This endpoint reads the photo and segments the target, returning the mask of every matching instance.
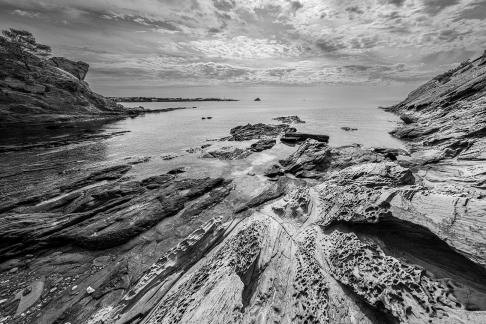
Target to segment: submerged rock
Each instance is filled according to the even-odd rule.
[[[180,156],[179,154],[171,152],[172,153],[168,153],[161,155],[162,160],[171,160],[176,158]]]

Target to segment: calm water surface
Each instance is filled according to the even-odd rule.
[[[403,144],[388,134],[397,124],[399,118],[376,107],[397,103],[403,97],[391,94],[388,98],[386,91],[371,93],[361,88],[335,89],[275,87],[277,88],[246,88],[236,89],[218,97],[240,99],[238,102],[151,103],[123,103],[127,106],[143,106],[148,109],[186,106],[198,108],[163,113],[147,114],[141,117],[127,119],[102,126],[101,131],[130,131],[125,134],[107,139],[50,149],[41,149],[19,152],[11,152],[0,156],[0,166],[3,179],[0,183],[3,192],[10,190],[9,184],[35,186],[47,177],[56,177],[60,172],[89,164],[123,160],[128,157],[138,156],[151,157],[150,162],[134,166],[132,176],[139,177],[162,173],[176,167],[185,166],[188,170],[188,176],[211,176],[244,174],[250,171],[258,171],[279,159],[287,156],[294,151],[295,147],[279,144],[270,150],[253,155],[242,161],[220,161],[212,159],[200,159],[197,154],[188,154],[185,149],[197,147],[210,142],[213,148],[229,144],[209,140],[228,136],[230,128],[248,123],[277,123],[273,118],[281,116],[297,115],[307,123],[294,125],[299,131],[330,135],[330,145],[344,145],[358,143],[366,147],[379,146],[403,148]],[[168,162],[160,157],[168,153],[176,154],[180,156]],[[206,97],[199,93],[187,93],[184,97]],[[358,131],[346,132],[340,127],[358,128]],[[183,96],[179,93],[165,93],[159,96]],[[259,96],[263,101],[257,102],[252,100]],[[21,178],[15,176],[19,171],[23,174]],[[64,136],[56,132],[51,136]],[[201,120],[209,115],[212,119]],[[245,146],[251,143],[236,143]],[[29,141],[35,141],[35,138],[29,137]],[[43,134],[43,139],[49,135]],[[37,169],[42,171],[30,172]]]

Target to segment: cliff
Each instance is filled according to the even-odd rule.
[[[6,127],[18,124],[41,124],[55,122],[65,122],[95,118],[111,118],[127,115],[132,111],[92,91],[84,80],[89,66],[83,62],[75,62],[64,58],[56,57],[52,58],[47,61],[42,61],[32,57],[31,62],[28,67],[20,62],[4,59],[0,60],[0,127]]]
[[[475,192],[482,195],[486,187],[486,51],[482,56],[472,61],[466,61],[456,68],[436,77],[410,94],[404,101],[387,109],[400,115],[406,123],[394,131],[393,135],[408,142],[413,153],[412,162],[421,166],[425,181],[438,188],[446,186],[449,190]]]

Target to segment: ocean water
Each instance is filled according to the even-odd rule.
[[[399,118],[376,107],[390,105],[399,101],[395,98],[384,98],[368,97],[352,94],[348,98],[319,91],[319,88],[271,88],[264,91],[255,91],[251,93],[234,93],[228,97],[242,100],[237,102],[216,102],[162,103],[153,102],[143,103],[121,103],[126,106],[142,106],[148,109],[154,109],[172,107],[196,107],[198,108],[155,114],[148,114],[142,117],[124,120],[110,125],[109,127],[132,131],[108,149],[114,154],[123,147],[126,153],[139,154],[147,154],[177,151],[189,147],[200,145],[207,140],[227,136],[232,127],[249,123],[279,123],[272,118],[282,116],[297,115],[307,123],[296,125],[299,131],[330,135],[330,145],[345,145],[357,143],[367,146],[403,147],[402,143],[388,134],[397,124]],[[345,132],[341,127],[357,128],[357,131]],[[201,118],[208,116],[214,117],[208,121]],[[263,101],[255,102],[255,97],[260,97]]]
[[[307,123],[294,125],[298,131],[330,135],[330,145],[340,146],[357,143],[367,147],[383,147],[404,148],[404,144],[387,133],[397,127],[398,117],[376,107],[395,104],[403,98],[402,91],[379,91],[356,87],[344,88],[258,87],[254,88],[240,88],[220,92],[200,91],[166,91],[151,96],[190,97],[227,97],[241,100],[236,102],[143,103],[123,103],[127,106],[143,106],[148,109],[188,106],[198,108],[151,114],[109,123],[100,127],[99,132],[128,131],[124,134],[106,139],[54,148],[43,148],[26,151],[5,153],[0,156],[0,166],[3,174],[0,178],[1,191],[10,191],[13,184],[19,187],[28,186],[35,187],[43,183],[43,179],[54,178],[68,170],[110,161],[121,161],[130,157],[149,157],[149,162],[135,165],[130,174],[136,178],[163,173],[177,167],[186,167],[188,176],[235,176],[247,174],[251,171],[256,173],[292,153],[297,148],[280,143],[270,150],[253,154],[247,159],[235,161],[221,161],[213,159],[201,159],[199,154],[189,154],[185,150],[207,144],[212,144],[209,150],[230,144],[210,140],[228,136],[231,128],[249,123],[279,123],[272,118],[282,116],[297,115]],[[32,143],[36,141],[36,135],[16,134],[16,141]],[[47,131],[42,134],[42,139],[66,136],[58,131]],[[171,160],[164,160],[162,156],[170,153],[179,156]],[[357,127],[357,131],[345,132],[341,127]],[[231,145],[247,146],[251,143],[232,143]],[[260,97],[263,101],[255,102],[255,97]],[[213,119],[201,119],[209,116]]]

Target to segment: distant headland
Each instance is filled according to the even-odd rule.
[[[179,98],[181,97],[175,98],[169,98],[149,97],[108,97],[117,102],[205,102],[212,101],[210,102],[223,101],[240,101],[235,99],[217,98]]]

